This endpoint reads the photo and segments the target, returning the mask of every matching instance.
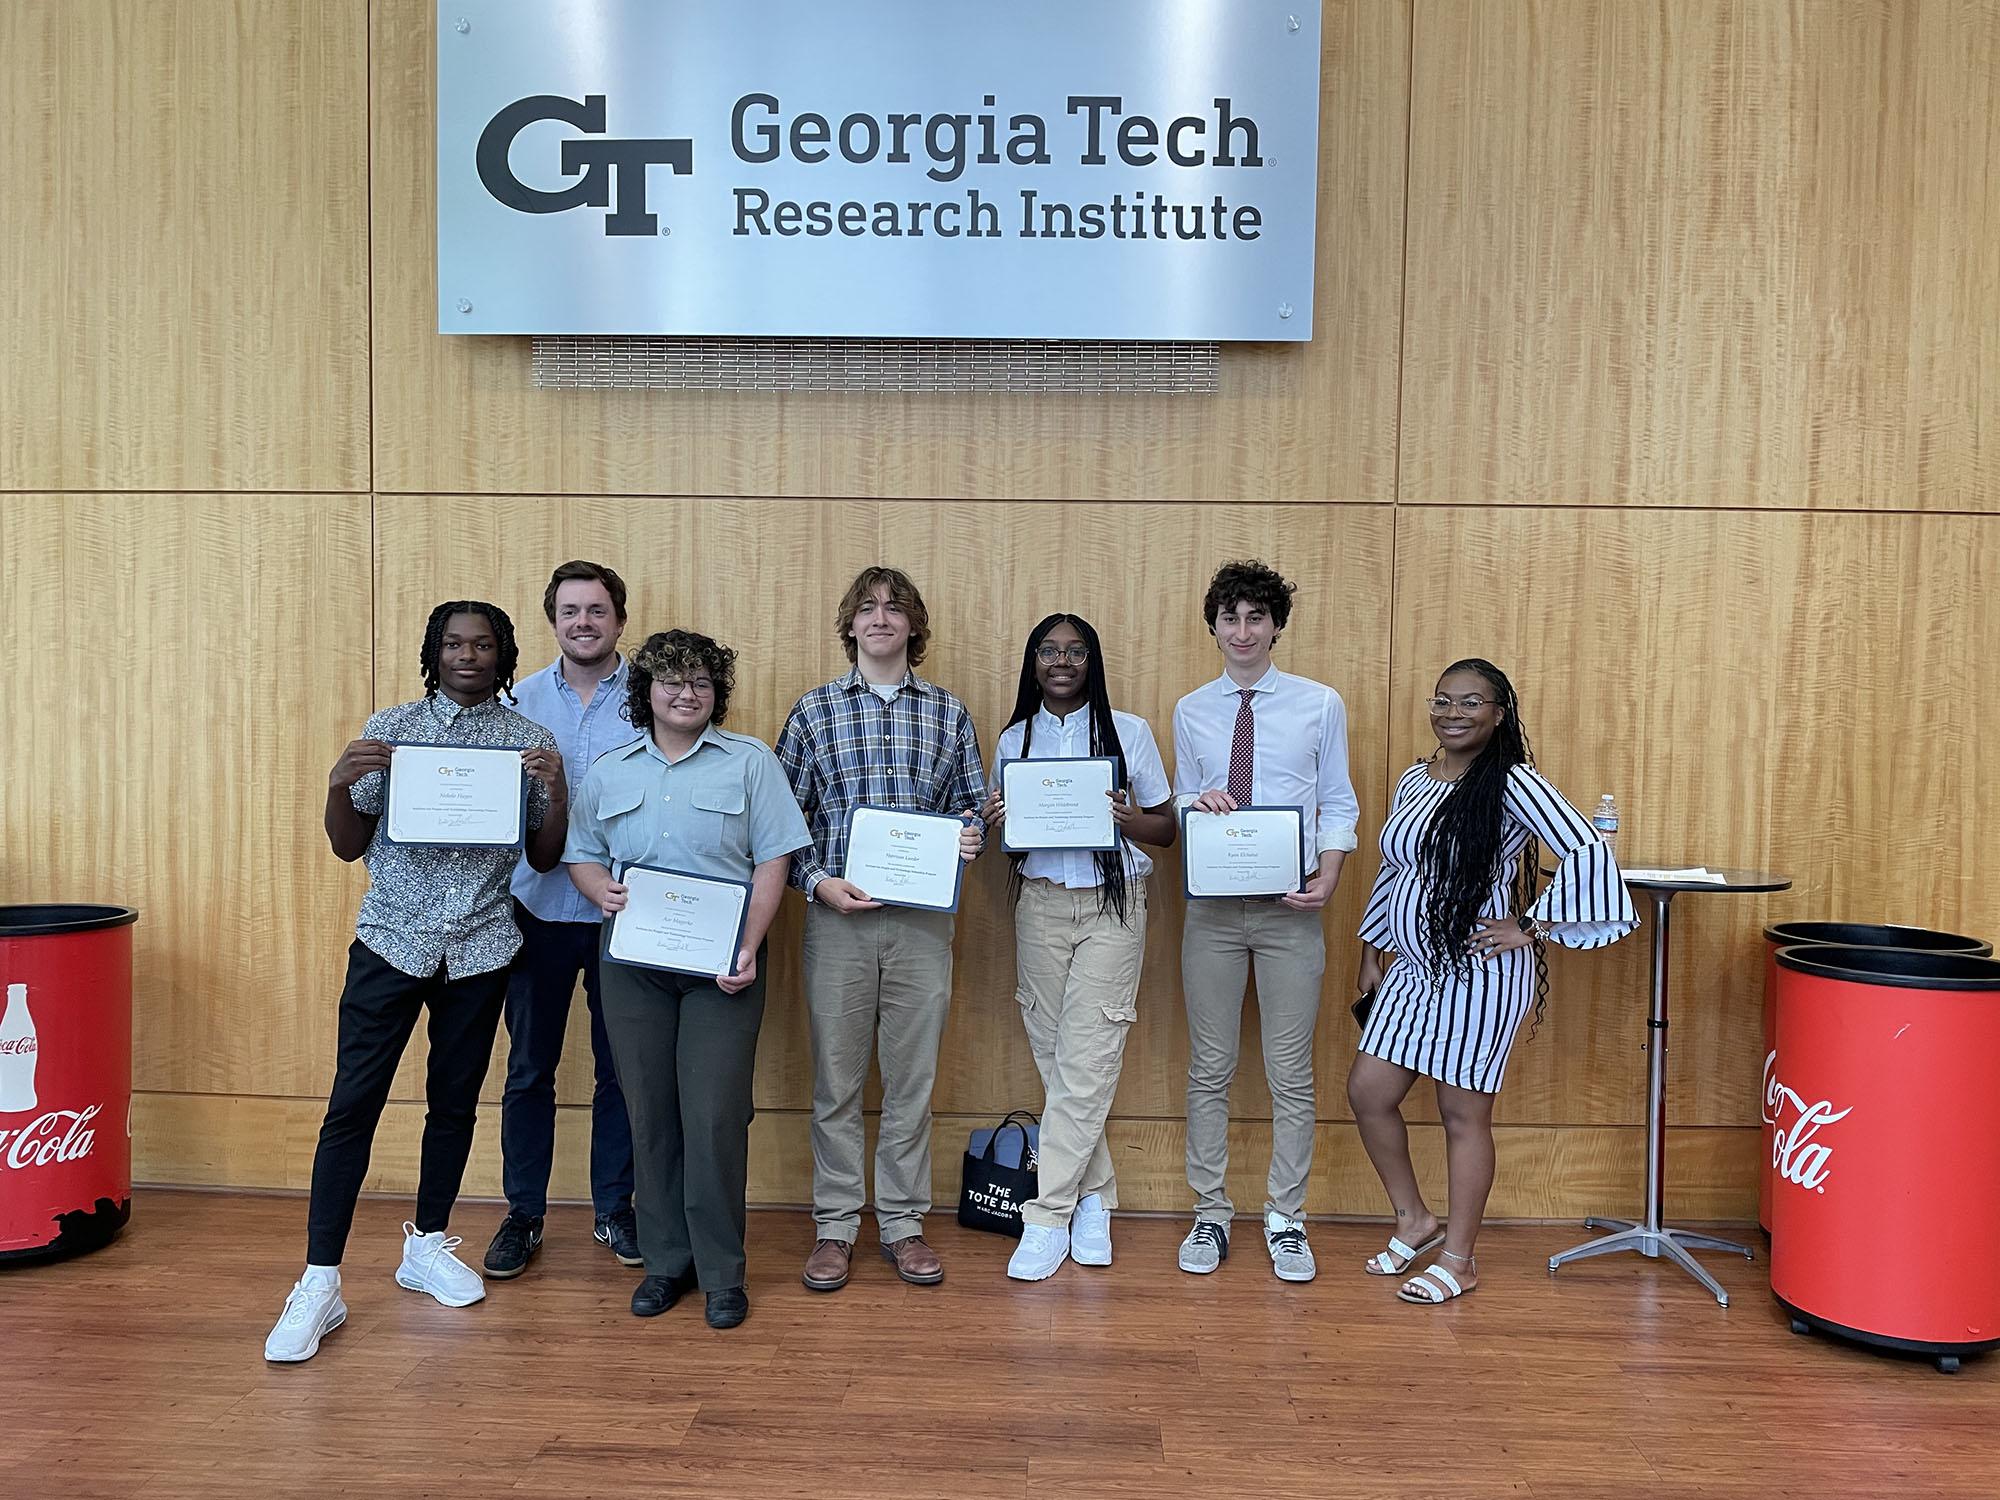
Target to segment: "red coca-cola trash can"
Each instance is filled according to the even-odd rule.
[[[132,929],[139,913],[114,905],[0,905],[0,1135],[0,1265],[96,1250],[114,1238],[130,1218],[130,1150]]]
[[[1759,1227],[1768,1235],[1771,1230],[1771,1198],[1776,1175],[1773,1159],[1773,1126],[1770,1084],[1776,1061],[1776,994],[1779,974],[1775,959],[1779,948],[1802,944],[1899,948],[1989,956],[1993,944],[1976,938],[1912,926],[1828,921],[1794,921],[1766,926],[1767,962],[1763,1001],[1762,1152],[1759,1182]]]
[[[1778,950],[1777,1063],[1769,1085],[1776,1107],[1771,1284],[1796,1333],[1820,1329],[1877,1346],[1930,1354],[1942,1370],[1955,1373],[1961,1356],[2000,1346],[2000,1136],[1987,1117],[2000,1038],[2000,962],[1979,956],[1892,949],[1803,945]]]

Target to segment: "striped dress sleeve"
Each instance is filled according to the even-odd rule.
[[[1531,831],[1558,866],[1552,879],[1527,915],[1550,924],[1552,941],[1571,949],[1603,947],[1637,929],[1638,918],[1613,855],[1592,826],[1544,777],[1526,766],[1517,766],[1510,773],[1504,801],[1505,813]]]
[[[1400,873],[1400,867],[1394,864],[1386,840],[1381,840],[1382,861],[1365,907],[1358,935],[1363,942],[1382,950],[1393,951],[1393,929],[1391,918],[1393,892]],[[1391,800],[1390,814],[1401,797],[1403,786],[1400,780]]]

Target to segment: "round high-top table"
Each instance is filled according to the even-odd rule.
[[[1789,877],[1741,869],[1710,869],[1721,881],[1673,880],[1626,872],[1628,888],[1647,893],[1653,908],[1650,1009],[1647,1024],[1648,1083],[1644,1213],[1641,1222],[1595,1217],[1586,1218],[1585,1228],[1613,1231],[1550,1257],[1549,1269],[1552,1274],[1568,1262],[1628,1250],[1653,1258],[1667,1257],[1702,1284],[1724,1308],[1730,1303],[1727,1291],[1689,1252],[1698,1249],[1728,1252],[1755,1259],[1748,1245],[1669,1226],[1664,1222],[1669,940],[1669,905],[1679,893],[1767,893],[1789,889]]]

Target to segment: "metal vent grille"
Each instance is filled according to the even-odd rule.
[[[533,385],[538,388],[639,388],[717,391],[1080,392],[1208,394],[1218,391],[1220,351],[1216,343],[1116,342],[828,340],[545,336],[532,339]]]

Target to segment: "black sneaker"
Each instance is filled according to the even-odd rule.
[[[621,1264],[628,1267],[639,1267],[645,1263],[637,1240],[635,1212],[628,1206],[596,1218],[593,1235],[596,1241],[609,1247]]]
[[[541,1248],[543,1237],[543,1221],[540,1217],[532,1218],[510,1211],[490,1243],[483,1261],[484,1274],[490,1279],[509,1279],[519,1276],[527,1267],[529,1261]]]

